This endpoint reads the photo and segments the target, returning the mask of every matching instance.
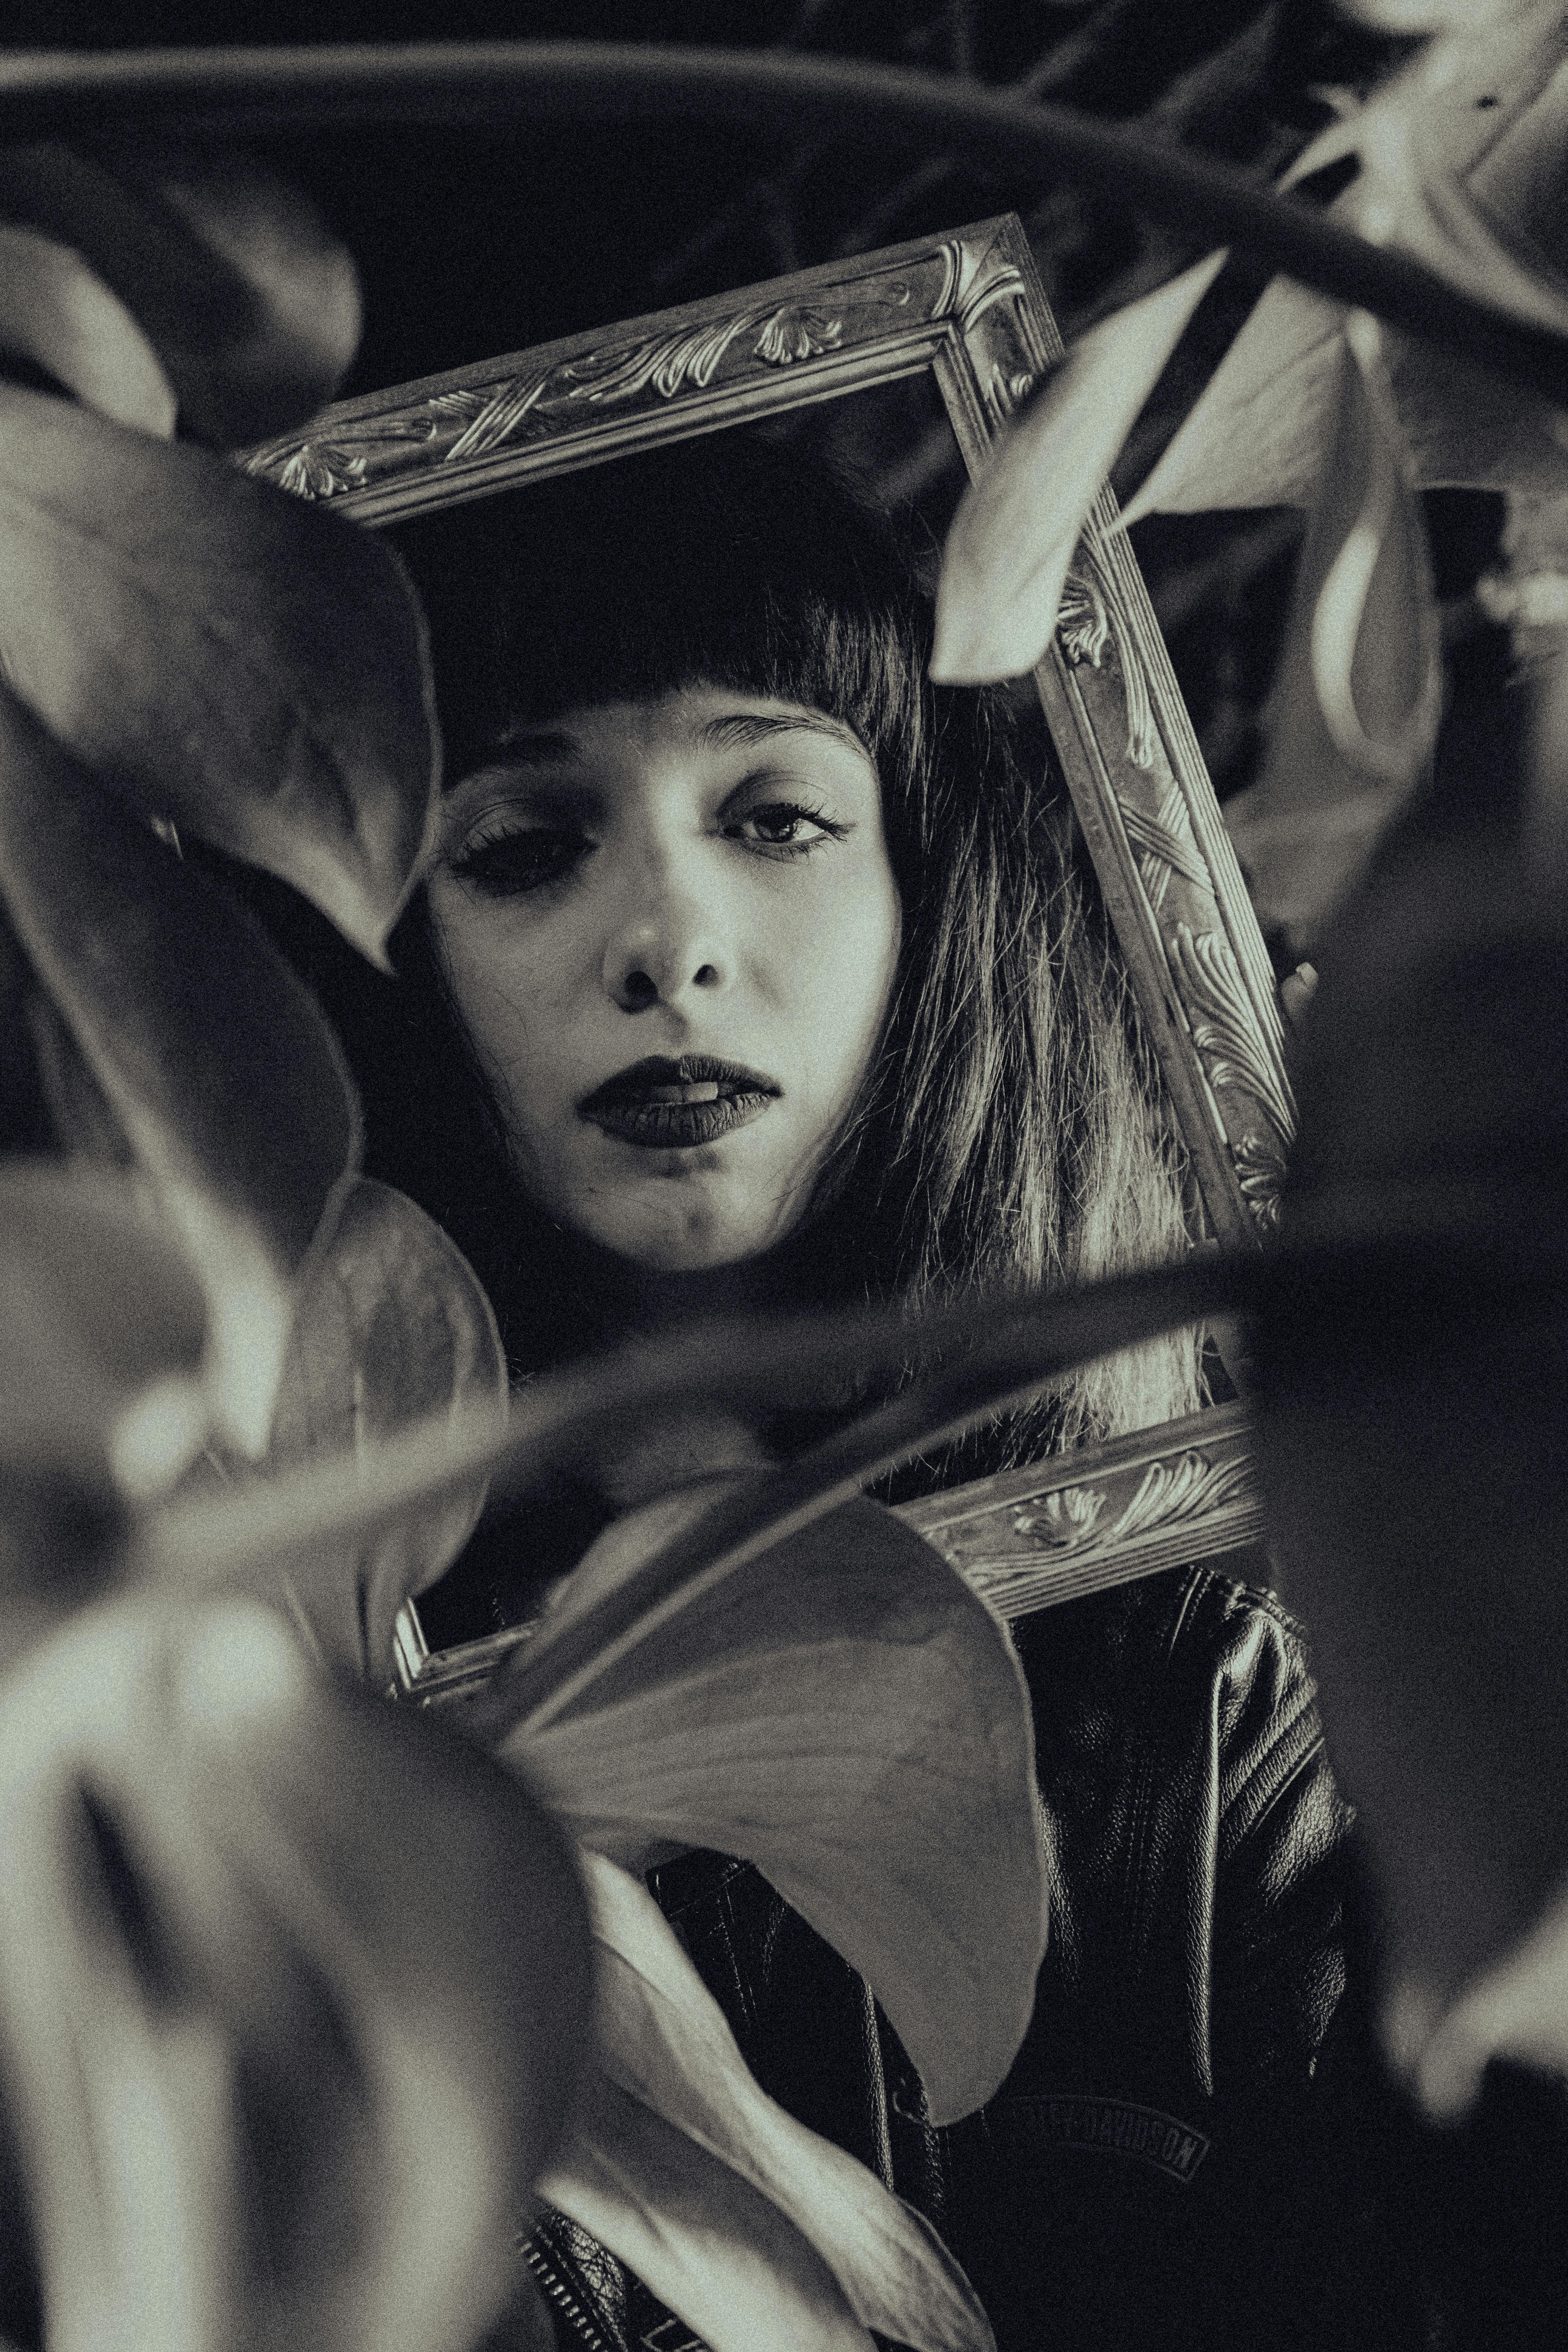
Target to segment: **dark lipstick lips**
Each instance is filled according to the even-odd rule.
[[[633,1145],[649,1149],[682,1149],[710,1142],[755,1119],[782,1091],[777,1082],[752,1069],[707,1055],[694,1055],[679,1057],[648,1056],[623,1070],[582,1100],[578,1114],[606,1133]],[[704,1089],[701,1099],[689,1098],[692,1089]]]

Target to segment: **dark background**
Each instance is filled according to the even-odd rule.
[[[267,140],[258,151],[308,188],[359,260],[366,299],[365,339],[345,393],[376,388],[1013,208],[1023,215],[1058,321],[1068,334],[1170,273],[1201,248],[1103,200],[938,152],[889,154],[880,142],[795,133],[785,121],[773,141],[721,131],[532,124],[514,128],[336,130]],[[231,0],[218,23],[207,0],[18,0],[0,37],[6,48],[517,37],[693,42],[867,58],[1023,89],[1227,160],[1268,182],[1331,116],[1325,88],[1361,89],[1407,46],[1350,26],[1322,0],[552,0],[529,7],[479,0]],[[1251,780],[1302,519],[1283,511],[1150,519],[1134,536],[1221,797]],[[1484,625],[1468,591],[1496,556],[1503,502],[1490,494],[1446,490],[1426,498],[1437,580],[1461,697],[1469,682],[1492,691],[1507,648]],[[1244,265],[1226,272],[1172,363],[1118,468],[1123,490],[1146,471],[1258,288]],[[938,530],[958,486],[936,449],[902,486]]]

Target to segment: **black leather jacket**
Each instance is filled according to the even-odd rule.
[[[1050,1872],[1051,1932],[1030,2032],[1006,2084],[980,2114],[941,2132],[921,2121],[919,2082],[859,1980],[746,1864],[695,1853],[655,1873],[654,1885],[763,2084],[802,2119],[858,2154],[935,2222],[975,2283],[1004,2352],[1055,2352],[1055,2347],[1385,2346],[1422,2340],[1388,2244],[1373,2147],[1357,2127],[1365,2055],[1331,2032],[1342,1990],[1347,1810],[1335,1793],[1298,1631],[1272,1596],[1198,1566],[1078,1601],[1014,1628],[1033,1695]],[[693,2339],[571,2228],[546,2221],[531,2256],[559,2309],[574,2301],[584,2320],[562,2340],[679,2352]]]

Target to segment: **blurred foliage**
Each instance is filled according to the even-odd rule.
[[[1116,205],[941,154],[891,160],[873,143],[813,136],[783,157],[732,131],[619,131],[614,142],[586,141],[578,128],[535,122],[524,131],[356,129],[258,142],[258,157],[307,188],[361,266],[366,325],[344,392],[351,394],[1010,209],[1021,212],[1057,319],[1068,337],[1156,283],[1199,251]],[[540,0],[525,16],[499,0],[453,0],[437,21],[415,0],[237,0],[221,26],[192,0],[18,0],[0,40],[14,47],[517,37],[683,41],[859,58],[968,77],[1062,102],[1242,167],[1266,185],[1335,117],[1328,92],[1361,93],[1415,47],[1411,38],[1350,21],[1325,0],[1221,0],[1199,8],[1157,0]],[[1279,509],[1146,521],[1134,541],[1221,799],[1255,780],[1261,754],[1261,713],[1286,621],[1301,518]],[[1262,288],[1257,270],[1233,263],[1183,340],[1137,425],[1117,473],[1119,488],[1148,471]],[[1488,625],[1467,599],[1495,558],[1501,498],[1467,492],[1427,499],[1436,566],[1462,627]],[[929,418],[926,441],[902,452],[891,488],[940,541],[960,489],[950,436]],[[843,454],[877,470],[886,417],[853,421],[845,404]]]
[[[41,313],[87,292],[102,381],[72,339],[26,326],[3,415],[52,504],[6,601],[0,881],[12,1147],[98,1159],[108,1193],[54,1205],[3,1269],[70,1417],[20,1370],[6,1399],[25,1469],[38,1455],[28,1412],[70,1441],[58,1475],[146,1516],[125,1570],[180,1589],[81,1612],[22,1662],[0,1758],[0,1839],[22,1886],[0,1953],[6,2011],[37,2022],[7,2082],[51,2294],[131,2311],[117,2341],[158,2343],[102,2252],[80,2179],[119,2179],[96,2113],[55,2103],[59,2082],[95,2083],[105,2050],[167,2125],[173,2207],[146,2217],[150,2240],[195,2277],[235,2225],[218,2156],[238,2144],[210,2087],[250,2038],[294,2051],[304,1951],[382,2063],[394,2128],[345,2179],[387,2224],[380,2176],[445,2180],[428,2087],[470,2095],[500,2147],[484,2173],[495,2206],[522,2195],[560,2131],[585,1998],[584,1924],[557,1830],[477,1758],[310,1679],[270,1618],[189,1612],[228,1582],[274,1598],[289,1511],[322,1611],[295,1605],[318,1654],[364,1675],[384,1660],[397,1590],[434,1573],[471,1519],[479,1475],[499,1459],[495,1332],[462,1267],[389,1196],[354,1186],[355,1106],[312,1008],[180,845],[172,822],[293,882],[372,956],[416,875],[432,783],[422,643],[395,565],[363,533],[247,486],[209,452],[261,415],[303,415],[347,363],[361,262],[369,329],[346,389],[365,388],[1016,207],[1068,334],[1110,320],[1197,259],[1181,236],[1107,203],[932,152],[895,171],[876,145],[816,136],[763,162],[743,139],[646,131],[608,142],[531,125],[526,132],[279,134],[246,157],[13,151],[0,194]],[[818,1528],[796,1577],[758,1564],[786,1513],[797,1535],[867,1469],[825,1452],[800,1487],[689,1492],[611,1529],[491,1693],[492,1733],[585,1843],[630,1860],[660,1837],[754,1856],[867,1976],[928,2075],[937,2112],[958,2114],[994,2088],[1023,2031],[1042,1932],[1026,1698],[1001,1630],[932,1554],[885,1559],[840,1517],[848,1557]],[[1200,13],[1158,0],[737,7],[537,9],[527,31],[790,46],[990,80],[1096,112],[1276,183],[1301,151],[1348,161],[1331,128],[1404,54],[1402,0],[1373,25],[1331,18],[1321,0],[1228,0]],[[682,1971],[673,1939],[594,1865],[602,2029],[583,2126],[558,2158],[585,2219],[635,2260],[647,2214],[632,2153],[720,2166],[690,2195],[748,2238],[760,2195],[779,2216],[776,2264],[803,2286],[795,2343],[837,2342],[847,2314],[916,2344],[984,2340],[961,2283],[867,2175],[850,2184],[873,2220],[841,2246],[834,2154],[779,2143]],[[1295,573],[1299,528],[1275,509],[1150,519],[1138,541],[1222,793],[1252,782]],[[1426,499],[1431,577],[1467,681],[1507,625],[1550,625],[1551,595],[1494,576],[1503,500],[1449,489]],[[960,492],[950,437],[911,392],[835,412],[836,444],[940,547]],[[1221,273],[1161,365],[1121,461],[1129,482],[1155,462],[1264,283],[1245,261]],[[57,47],[207,41],[194,7],[16,9],[5,39]],[[346,6],[231,14],[226,40],[418,37],[412,8]],[[373,2246],[393,2344],[470,2325],[500,2284],[430,2273],[424,2305],[400,2301],[395,2252]],[[1335,410],[1352,504],[1402,429],[1373,349]],[[1001,1332],[984,1401],[956,1375],[862,1444],[954,1426],[1026,1384]],[[1171,1319],[1162,1279],[1203,1304],[1201,1259],[1178,1275],[1067,1303],[1079,1354],[1130,1311]],[[530,1391],[539,1445],[616,1402],[616,1365]],[[226,1314],[245,1328],[281,1299],[247,1415],[218,1379]],[[1397,1179],[1424,1116],[1451,1129],[1442,1069],[1422,1091],[1384,1087]],[[1403,1775],[1382,1816],[1418,1876],[1432,1826],[1421,1776]],[[843,1776],[813,1777],[824,1725],[857,1719],[866,1743],[847,1839]],[[226,1491],[169,1504],[196,1445],[224,1430],[274,1478],[206,1453]],[[224,1876],[240,1824],[281,1943],[233,1910]],[[226,724],[259,708],[310,751],[297,771]],[[717,2345],[753,2343],[765,2273],[703,2328]],[[56,1540],[47,1494],[8,1564],[24,1589]],[[475,1921],[521,1956],[511,1988],[477,1978]],[[151,2031],[163,1962],[189,2012],[178,2046]],[[546,2050],[534,1991],[558,1950],[573,1957]],[[455,0],[441,34],[512,34],[510,16]],[[537,1878],[556,1902],[530,1947],[508,1907]],[[311,2083],[291,2059],[279,2095],[312,2147]],[[1396,594],[1426,613],[1427,570],[1413,524]],[[165,1298],[164,1329],[122,1333],[127,1290]],[[190,1947],[147,1939],[155,1883]],[[1321,1130],[1331,1138],[1350,1056],[1324,1075]],[[1341,1362],[1319,1316],[1291,1362]],[[332,2274],[300,2283],[307,2308],[360,2291]],[[1305,1415],[1306,1481],[1340,1455]],[[150,1248],[148,1213],[184,1242],[188,1267]],[[78,1259],[63,1327],[50,1251]],[[596,2142],[631,2167],[606,2206]],[[1506,553],[1557,549],[1514,515]],[[778,1801],[734,1819],[750,1769]],[[351,740],[294,725],[320,699]],[[1458,887],[1440,901],[1463,938],[1477,911]],[[1049,1332],[1026,1348],[1029,1380],[1048,1376]],[[145,709],[102,667],[119,650]],[[94,1945],[70,1906],[93,1885]],[[409,2032],[399,1990],[431,1993]],[[17,517],[40,501],[0,473]],[[222,2312],[191,2343],[232,2341]],[[344,665],[373,683],[362,715]]]

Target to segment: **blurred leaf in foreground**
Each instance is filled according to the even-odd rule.
[[[763,2093],[747,2069],[721,2012],[642,1884],[592,1853],[584,1861],[596,1947],[598,2095],[581,2103],[565,2145],[541,2185],[543,2195],[619,2253],[718,2352],[830,2352],[830,2347],[868,2346],[867,2328],[924,2352],[984,2352],[993,2338],[971,2288],[928,2224],[845,2152],[804,2127]]]
[[[0,217],[31,226],[71,248],[132,315],[167,372],[186,430],[221,447],[237,447],[300,423],[330,399],[355,353],[361,328],[361,302],[355,265],[304,195],[259,163],[226,151],[146,144],[89,158],[58,143],[40,142],[0,151]]]
[[[1273,1535],[1312,1634],[1335,1769],[1359,1812],[1384,1918],[1385,2043],[1420,2097],[1447,2117],[1468,2104],[1493,2050],[1520,2049],[1521,1982],[1503,1983],[1496,2007],[1468,1998],[1556,1908],[1555,1978],[1527,1968],[1550,2073],[1568,2080],[1561,1972],[1562,1891],[1568,1883],[1568,1738],[1565,1734],[1568,1348],[1561,1233],[1568,1175],[1567,704],[1558,670],[1542,765],[1548,792],[1512,826],[1477,787],[1488,818],[1435,835],[1406,824],[1325,941],[1321,982],[1296,1048],[1303,1128],[1286,1199],[1286,1234],[1330,1245],[1278,1281],[1258,1328],[1259,1450]]]
[[[428,2351],[476,2341],[517,2284],[510,2234],[562,2136],[588,2031],[590,1962],[583,1895],[567,1844],[516,1781],[438,1726],[318,1685],[271,1612],[231,1601],[202,1609],[141,1597],[79,1617],[9,1680],[0,1717],[0,1856],[8,1895],[0,1928],[6,2104],[20,2154],[51,2352],[234,2352]]]
[[[131,803],[280,877],[311,899],[363,951],[377,961],[411,885],[433,809],[437,751],[423,620],[395,556],[372,535],[245,476],[226,461],[192,446],[162,445],[54,396],[0,386],[0,658],[9,685],[61,742]]]
[[[947,536],[939,586],[931,675],[944,683],[979,683],[1022,675],[1041,658],[1051,640],[1068,572],[1089,512],[1121,446],[1185,328],[1227,257],[1223,247],[1152,293],[1104,320],[1075,343],[989,456],[984,473],[966,491]]]
[[[206,1434],[197,1386],[205,1346],[205,1311],[200,1283],[181,1249],[141,1210],[133,1183],[118,1172],[47,1160],[8,1160],[0,1165],[0,1282],[6,1347],[0,1354],[0,1458],[11,1469],[26,1466],[73,1471],[96,1486],[123,1481],[139,1499],[155,1495],[175,1477]],[[189,1430],[160,1477],[153,1464],[142,1402],[153,1388],[164,1391],[172,1413],[178,1395],[187,1400]]]
[[[151,1219],[132,1179],[121,1171],[12,1158],[0,1166],[0,1671],[108,1580],[127,1513],[171,1488],[206,1436],[210,1410],[203,1384],[206,1307],[195,1271],[174,1239]]]
[[[1558,0],[1519,8],[1464,10],[1363,105],[1312,141],[1285,176],[1284,187],[1352,161],[1357,173],[1327,212],[1369,239],[1412,253],[1466,292],[1560,331],[1568,330],[1568,284],[1561,272],[1565,227],[1560,166],[1568,126],[1568,21]],[[1128,522],[1149,513],[1311,502],[1336,431],[1339,348],[1345,315],[1339,307],[1282,278],[1273,279],[1174,439],[1125,510]],[[1550,496],[1568,490],[1568,419],[1547,401],[1426,340],[1384,328],[1385,362],[1418,484],[1496,487]]]
[[[507,1406],[507,1366],[492,1309],[481,1286],[453,1243],[413,1202],[386,1186],[363,1178],[353,1186],[324,1246],[313,1259],[297,1302],[265,1469],[271,1472],[334,1454],[362,1459],[405,1427],[447,1412],[453,1426],[472,1430],[478,1412],[489,1405],[503,1423]],[[315,1559],[293,1555],[282,1577],[287,1604],[319,1654],[373,1688],[384,1687],[393,1679],[393,1626],[405,1600],[425,1590],[456,1557],[478,1519],[487,1486],[483,1479],[365,1534],[358,1543],[334,1541]]]
[[[206,1287],[211,1318],[210,1375],[215,1410],[231,1442],[254,1454],[266,1444],[292,1314],[295,1280],[357,1159],[358,1108],[336,1042],[316,1006],[257,926],[216,884],[182,861],[144,823],[58,747],[9,696],[0,695],[0,891],[27,956],[117,1115],[137,1160]]]
[[[1342,14],[1376,29],[1405,37],[1496,26],[1537,11],[1542,0],[1336,0]]]
[[[940,1555],[869,1503],[840,1507],[784,1541],[725,1562],[702,1532],[708,1511],[750,1485],[744,1473],[671,1495],[614,1523],[566,1582],[505,1675],[462,1710],[471,1737],[495,1745],[584,1845],[629,1866],[691,1843],[750,1858],[868,1980],[921,2072],[937,2119],[965,2112],[995,2091],[1026,2030],[1047,1925],[1027,1693],[1004,1629]],[[771,2122],[754,2163],[740,2148],[757,2119],[700,2018],[639,1994],[603,2010],[603,2061],[575,2155],[548,2190],[641,2271],[693,2326],[719,2326],[700,2282],[709,2260],[751,2310],[764,2247],[777,2254],[779,2303],[804,2344],[860,2343],[858,2313],[906,2342],[939,2352],[987,2341],[961,2280],[919,2223],[856,2175],[854,2199],[835,2169],[847,2160]],[[277,1567],[256,1545],[255,1495],[201,1503],[195,1555],[176,1529],[164,1568],[210,1587],[244,1553],[265,1583]],[[377,1524],[376,1481],[402,1472],[400,1449],[384,1447],[359,1487],[356,1525]],[[262,1490],[265,1525],[298,1528],[282,1480]],[[632,1937],[627,1962],[661,1982],[667,1960]],[[839,2226],[856,2199],[876,2224],[864,2232]],[[344,1558],[350,1534],[334,1488],[333,1525]],[[438,1449],[429,1450],[430,1488],[444,1475]],[[143,1557],[161,1558],[155,1518]]]
[[[1268,749],[1262,778],[1226,804],[1226,820],[1262,922],[1282,929],[1293,955],[1314,945],[1330,909],[1345,895],[1378,838],[1425,773],[1435,742],[1442,694],[1438,635],[1421,520],[1381,358],[1381,331],[1366,314],[1352,314],[1338,341],[1337,434],[1298,572],[1290,617],[1271,697]]]
[[[1045,1892],[1034,1805],[1034,1753],[1021,1671],[998,1622],[935,1550],[871,1502],[848,1505],[670,1606],[623,1656],[585,1675],[563,1706],[537,1697],[549,1685],[551,1639],[592,1624],[598,1607],[670,1537],[695,1521],[712,1494],[688,1490],[616,1522],[591,1549],[526,1647],[515,1701],[503,1676],[485,1697],[486,1729],[585,1843],[635,1864],[648,1846],[672,1841],[743,1856],[867,1978],[920,2071],[937,2122],[968,2113],[995,2090],[1027,2028],[1045,1932]]]
[[[124,304],[69,248],[31,229],[0,226],[0,355],[35,362],[87,404],[121,425],[168,439],[175,423],[175,395],[153,347]]]

